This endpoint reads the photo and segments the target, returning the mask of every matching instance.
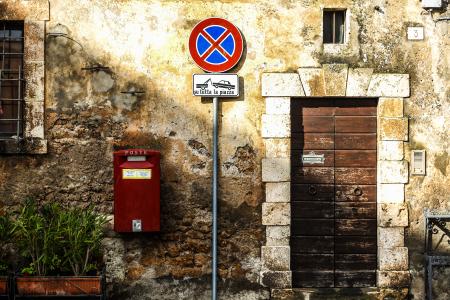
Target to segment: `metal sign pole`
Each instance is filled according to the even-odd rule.
[[[213,184],[212,207],[212,221],[213,225],[212,232],[212,300],[217,300],[217,230],[218,232],[217,223],[217,209],[218,175],[218,115],[219,101],[218,97],[214,97],[213,100]]]
[[[212,186],[213,190],[212,197],[212,267],[212,300],[217,299],[217,223],[217,205],[218,183],[218,119],[219,97],[239,97],[239,79],[237,74],[220,74],[233,68],[240,61],[244,47],[244,40],[238,28],[227,20],[220,18],[207,18],[196,25],[193,29],[189,37],[189,51],[196,64],[205,71],[210,73],[193,75],[193,95],[203,97],[213,97],[213,179]],[[214,50],[218,54],[213,57],[204,54],[208,51],[212,54]],[[229,53],[234,53],[230,56],[225,54],[224,50]],[[223,34],[224,28],[229,34]],[[209,28],[218,30],[205,30]],[[231,36],[230,42],[227,38]]]

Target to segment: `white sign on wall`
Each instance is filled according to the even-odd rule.
[[[193,96],[210,97],[239,97],[239,80],[237,74],[218,74],[215,73],[211,74],[193,74]]]
[[[408,41],[409,40],[423,40],[424,38],[424,27],[408,27],[407,34]]]

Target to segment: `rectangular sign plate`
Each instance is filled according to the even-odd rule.
[[[211,74],[193,74],[193,95],[203,97],[239,97],[239,79],[237,74],[219,74],[213,73]]]
[[[325,161],[324,154],[319,155],[312,152],[311,153],[302,155],[302,163],[305,164],[324,164]]]
[[[123,169],[122,172],[122,179],[151,179],[152,177],[152,170],[150,169]]]
[[[424,27],[408,27],[407,32],[407,36],[408,40],[424,40]]]

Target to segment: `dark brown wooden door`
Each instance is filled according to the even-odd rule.
[[[293,99],[291,106],[292,136],[291,149],[292,178],[291,197],[291,267],[294,287],[359,287],[376,285],[377,226],[376,221],[376,163],[377,101],[373,99]]]

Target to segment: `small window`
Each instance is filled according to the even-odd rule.
[[[325,10],[323,13],[323,42],[331,44],[343,44],[345,39],[345,20],[346,10]]]
[[[0,140],[14,140],[19,141],[23,136],[24,86],[23,69],[24,35],[23,22],[4,21],[0,21]]]

